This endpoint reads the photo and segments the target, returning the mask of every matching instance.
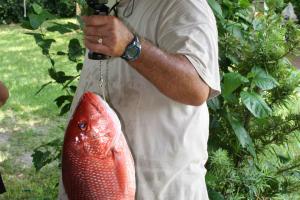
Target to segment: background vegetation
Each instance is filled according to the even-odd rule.
[[[210,159],[208,165],[207,183],[210,189],[211,199],[300,199],[300,157],[299,146],[300,126],[299,92],[300,84],[300,73],[287,59],[288,54],[298,53],[300,38],[299,26],[290,21],[285,21],[280,14],[284,5],[284,1],[268,1],[265,10],[259,11],[247,1],[218,1],[210,0],[209,2],[218,20],[221,74],[222,78],[222,95],[209,102],[211,113],[211,134],[209,144]]]
[[[0,78],[8,87],[10,91],[10,98],[6,105],[0,109],[0,171],[6,184],[8,192],[0,196],[0,199],[6,200],[45,199],[55,199],[57,195],[57,189],[56,185],[59,175],[59,170],[57,166],[57,161],[43,168],[38,174],[33,166],[31,154],[33,153],[33,149],[58,137],[62,138],[64,132],[63,128],[66,123],[66,117],[58,117],[59,110],[53,101],[56,97],[62,94],[61,88],[50,85],[44,89],[42,93],[36,94],[37,92],[44,83],[51,81],[47,69],[51,64],[45,57],[40,50],[32,34],[38,32],[26,30],[18,25],[0,25]],[[53,50],[67,51],[68,47],[68,42],[71,38],[78,37],[77,31],[69,32],[63,35],[55,31],[48,33],[48,37],[55,38],[55,42],[51,45]],[[67,73],[78,74],[64,57],[53,55],[60,64],[57,68],[59,70],[63,69]],[[43,25],[48,28],[62,24],[76,23],[76,20],[53,20]]]
[[[286,57],[291,54],[297,54],[300,46],[300,33],[299,28],[293,21],[285,21],[280,14],[286,3],[282,0],[266,0],[268,6],[266,10],[259,11],[247,0],[208,0],[217,18],[219,32],[220,62],[222,82],[222,95],[209,102],[211,118],[209,149],[210,158],[207,165],[207,183],[211,199],[300,199],[300,74]],[[16,49],[8,54],[0,65],[12,66],[7,68],[0,68],[0,74],[11,74],[4,77],[4,81],[11,87],[12,99],[17,99],[23,96],[19,101],[10,100],[3,113],[0,111],[1,122],[0,131],[9,134],[8,139],[13,148],[2,147],[1,152],[5,152],[3,169],[5,181],[18,186],[16,190],[10,189],[5,197],[9,199],[30,199],[30,197],[45,199],[53,199],[57,194],[59,160],[65,122],[65,117],[57,117],[54,113],[62,115],[68,111],[82,64],[82,57],[84,53],[81,43],[81,33],[78,24],[71,20],[54,20],[50,10],[33,3],[29,8],[31,11],[28,20],[23,26],[31,29],[25,30],[15,26],[18,37],[27,39],[18,45],[26,50],[31,49],[34,53],[24,56],[28,62],[11,58],[21,49]],[[39,126],[26,124],[17,129],[22,131],[10,132],[11,121],[6,113],[19,116],[19,120],[40,119],[46,131],[40,130]],[[34,147],[33,162],[36,172],[30,167],[26,169],[15,167],[23,156],[23,152],[31,153]],[[5,45],[8,49],[17,46],[9,43],[14,40],[8,32],[15,29],[4,26]],[[28,82],[28,93],[24,92],[25,88],[11,76],[21,77],[24,83]],[[46,185],[40,184],[40,178],[44,178]],[[36,79],[32,77],[32,71],[36,73]],[[39,106],[38,111],[29,111]],[[38,98],[36,102],[32,101],[32,97]],[[23,174],[20,180],[16,174]],[[29,129],[31,134],[22,132]],[[54,102],[60,109],[54,108]],[[36,42],[35,49],[31,43]],[[34,62],[28,63],[34,57]],[[23,73],[29,76],[22,77]],[[20,144],[21,139],[25,142]]]
[[[71,0],[26,0],[26,8],[28,13],[32,13],[32,7],[33,3],[36,3],[40,5],[44,8],[49,10],[52,13],[58,15],[56,16],[65,17],[70,17],[75,16],[75,2]],[[24,0],[0,0],[0,24],[5,24],[16,23],[22,21],[24,18]]]

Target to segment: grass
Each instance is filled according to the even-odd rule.
[[[56,183],[59,177],[59,171],[56,165],[51,165],[46,167],[39,172],[36,172],[32,164],[31,156],[33,149],[44,143],[63,136],[63,130],[59,127],[64,127],[66,123],[66,117],[58,117],[59,110],[53,102],[55,98],[63,94],[61,88],[57,85],[50,85],[37,95],[35,94],[43,84],[51,81],[47,71],[51,65],[48,59],[42,54],[40,49],[35,43],[34,37],[25,33],[31,32],[22,28],[18,25],[1,25],[0,30],[0,80],[6,84],[10,92],[10,98],[6,105],[0,109],[0,171],[6,185],[8,192],[0,196],[0,200],[4,200],[11,199],[15,200],[22,199],[55,199],[57,195],[57,190]],[[68,44],[65,42],[74,37],[80,37],[75,31],[62,35],[57,32],[51,33],[50,37],[57,39],[53,46],[53,50],[58,50],[67,51]],[[76,74],[73,64],[68,62],[66,58],[53,55],[56,62],[57,69],[64,69],[67,73]],[[56,20],[55,22],[62,23],[66,23],[71,20]]]

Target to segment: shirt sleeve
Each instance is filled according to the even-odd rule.
[[[158,38],[157,43],[160,48],[170,53],[177,53],[185,55],[187,58],[195,68],[199,75],[206,83],[210,88],[210,94],[209,99],[210,99],[220,94],[220,79],[218,57],[218,35],[214,16],[210,8],[205,0],[175,0],[168,7],[161,18],[157,34]]]

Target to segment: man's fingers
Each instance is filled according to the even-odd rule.
[[[99,53],[106,55],[111,56],[111,52],[110,48],[109,48],[106,46],[102,44],[97,44],[92,42],[86,38],[85,38],[84,42],[87,49],[88,49],[94,52]]]
[[[83,30],[85,35],[88,36],[94,36],[103,37],[107,35],[109,31],[108,31],[106,27],[96,26],[85,26]]]
[[[95,15],[91,16],[82,16],[82,20],[84,21],[85,26],[101,26],[107,24],[112,17],[110,16],[104,16]]]
[[[102,40],[101,44],[102,43],[103,45],[103,39],[105,38],[103,38],[96,36],[85,36],[85,40],[87,40],[92,43],[99,43],[99,39],[101,38]]]
[[[91,36],[85,36],[85,40],[87,40],[92,43],[97,44],[101,44],[105,46],[108,46],[109,42],[107,37]]]

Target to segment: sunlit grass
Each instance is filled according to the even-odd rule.
[[[0,28],[0,80],[6,84],[10,92],[10,98],[5,106],[0,109],[0,170],[7,188],[8,192],[3,195],[0,195],[0,199],[6,200],[43,199],[55,199],[57,192],[56,183],[58,182],[59,170],[56,165],[48,166],[37,173],[33,167],[30,156],[35,148],[46,142],[50,141],[58,137],[63,137],[63,130],[59,127],[64,127],[66,123],[66,117],[58,117],[59,110],[54,103],[54,99],[64,93],[58,85],[51,85],[47,87],[40,93],[36,95],[41,86],[51,80],[48,74],[48,68],[52,66],[49,61],[42,53],[40,49],[35,43],[33,36],[25,34],[31,31],[22,28],[18,25],[2,26]],[[68,41],[74,37],[80,38],[80,35],[76,32],[69,33],[61,35],[57,32],[47,35],[56,40],[52,49],[56,50],[67,51],[68,47]],[[77,73],[75,69],[75,64],[70,63],[66,58],[55,54],[56,51],[51,51],[51,56],[55,59],[57,70],[62,69],[68,73],[73,74]],[[56,20],[56,22],[65,23],[71,20]]]

